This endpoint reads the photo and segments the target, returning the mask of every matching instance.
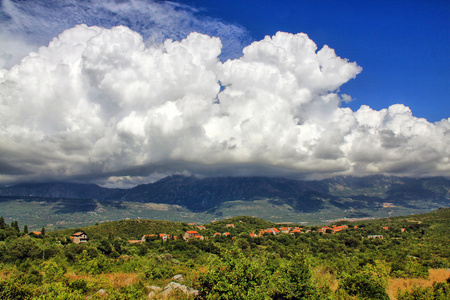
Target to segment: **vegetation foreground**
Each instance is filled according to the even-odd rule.
[[[324,227],[300,227],[290,224],[277,224],[251,217],[239,217],[203,225],[151,220],[133,220],[112,222],[81,228],[46,233],[44,228],[39,232],[28,232],[26,225],[22,231],[16,221],[7,226],[2,216],[0,223],[0,299],[258,299],[450,299],[449,241],[450,233],[450,209],[446,208],[432,213],[351,223],[345,221]],[[84,243],[84,233],[89,241]]]

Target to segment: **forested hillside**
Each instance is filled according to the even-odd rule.
[[[240,217],[204,224],[148,220],[124,220],[68,230],[47,232],[42,228],[40,232],[30,232],[15,221],[8,225],[0,218],[0,294],[3,299],[131,299],[244,299],[448,299],[450,295],[449,249],[450,233],[450,209],[441,209],[432,213],[352,223],[344,221],[323,226],[302,226],[298,224],[277,224],[253,217]],[[81,241],[75,237],[86,233],[87,242]]]

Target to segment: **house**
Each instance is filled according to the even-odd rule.
[[[192,238],[203,240],[204,240],[204,237],[200,235],[196,235]]]
[[[141,239],[142,242],[145,242],[148,238],[148,240],[152,240],[156,238],[156,235],[152,234],[147,234],[149,235],[143,235]]]
[[[389,231],[389,227],[382,227],[383,229],[387,231],[388,229]]]
[[[226,236],[230,236],[232,235],[228,232],[224,232],[226,233],[224,233],[222,234]]]
[[[70,237],[73,243],[78,244],[87,242],[88,240],[86,233],[82,232],[77,232],[70,236]]]
[[[406,230],[406,228],[401,228],[401,232],[405,232]]]
[[[217,232],[215,234],[214,232],[214,237],[219,236],[221,236],[221,233]]]
[[[335,233],[341,231],[348,228],[348,226],[346,225],[339,226],[333,225],[333,229],[332,227],[333,233]]]
[[[373,239],[383,239],[383,235],[370,235],[366,238]]]
[[[41,232],[39,231],[32,231],[34,232],[30,232],[36,235],[41,235]]]
[[[198,233],[197,231],[186,231],[186,232],[183,237],[184,240],[188,240],[189,238],[193,238],[200,235]]]
[[[160,233],[159,236],[159,238],[163,240],[164,241],[168,241],[166,240],[170,239],[170,235],[162,233]]]
[[[251,232],[250,237],[254,238],[258,237],[258,235],[254,233],[252,233]]]
[[[329,226],[325,226],[323,227],[319,229],[318,228],[318,232],[322,232],[324,234],[328,233],[327,232],[327,230],[333,231],[333,228],[327,227]]]
[[[264,232],[264,233],[276,235],[280,233],[280,231],[276,228],[267,228]]]
[[[206,227],[202,225],[201,226],[197,226],[198,229],[201,230],[206,230]]]
[[[297,228],[293,229],[290,233],[292,235],[303,233],[301,231],[301,229],[298,229]]]
[[[290,227],[281,227],[280,230],[282,233],[288,234],[292,228]]]
[[[229,228],[235,228],[235,225],[233,224],[226,224],[225,226]]]

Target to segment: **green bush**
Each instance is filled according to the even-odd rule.
[[[408,257],[403,259],[399,259],[395,261],[391,264],[391,276],[395,277],[406,278],[424,278],[428,277],[428,268],[420,264],[417,259]]]
[[[339,288],[344,290],[348,295],[360,297],[364,299],[389,300],[389,297],[385,289],[382,285],[371,278],[363,274],[354,274],[343,278],[339,285]]]
[[[434,283],[432,287],[416,287],[410,292],[406,291],[402,293],[400,293],[397,297],[398,300],[446,300],[450,299],[450,277],[446,282]]]
[[[1,299],[7,300],[8,299],[32,299],[33,294],[31,289],[29,285],[27,285],[20,281],[15,278],[8,278],[10,279],[0,281],[0,293]]]

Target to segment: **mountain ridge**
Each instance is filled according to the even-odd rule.
[[[337,207],[344,208],[346,200],[351,199],[354,207],[369,207],[375,203],[384,202],[394,202],[408,205],[407,201],[418,200],[428,200],[445,204],[450,201],[450,180],[443,177],[415,178],[375,175],[362,177],[344,176],[339,176],[327,179],[312,181],[304,181],[282,178],[258,177],[221,177],[199,178],[192,176],[173,175],[152,183],[139,185],[130,189],[105,188],[95,184],[87,184],[60,182],[22,184],[0,188],[0,196],[87,199],[107,200],[125,202],[158,203],[164,204],[179,205],[195,212],[214,210],[219,205],[228,201],[248,201],[266,199],[275,199],[291,206],[296,210],[306,212],[321,209],[326,201]]]

